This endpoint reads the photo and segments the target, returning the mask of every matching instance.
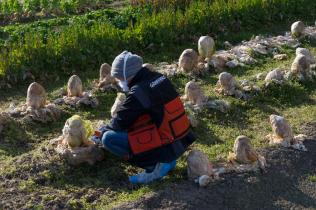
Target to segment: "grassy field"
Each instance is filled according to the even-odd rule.
[[[101,104],[97,110],[83,109],[77,110],[63,107],[67,114],[60,121],[47,125],[32,124],[19,126],[12,124],[9,130],[5,132],[4,142],[0,144],[0,178],[3,183],[0,187],[0,192],[4,193],[6,188],[13,188],[18,198],[23,197],[19,203],[27,203],[28,208],[57,206],[71,208],[108,208],[121,202],[135,199],[144,194],[161,188],[171,182],[186,178],[186,166],[185,155],[180,159],[175,171],[160,183],[154,183],[148,186],[131,186],[127,180],[127,176],[136,173],[139,169],[132,167],[108,153],[106,155],[106,160],[94,166],[85,165],[74,168],[69,166],[57,157],[49,144],[49,140],[60,135],[65,119],[74,114],[79,114],[95,123],[100,120],[110,120],[109,111],[116,95],[114,92],[97,93]],[[315,120],[316,114],[316,83],[303,83],[291,82],[281,87],[277,86],[271,88],[247,102],[232,98],[228,98],[216,95],[214,89],[217,79],[217,74],[205,76],[199,80],[208,96],[227,100],[231,103],[232,109],[226,114],[214,111],[206,111],[198,115],[200,126],[194,130],[198,137],[197,142],[192,146],[205,152],[213,162],[220,161],[226,158],[227,154],[231,151],[234,140],[238,135],[248,135],[256,147],[263,147],[268,145],[263,139],[271,130],[268,120],[269,114],[280,114],[287,118],[293,127],[294,131],[298,133],[301,124]],[[276,61],[271,58],[256,58],[260,61],[256,66],[239,68],[230,71],[238,80],[254,77],[257,73],[269,71],[277,67],[289,68],[295,54],[294,50],[284,48],[283,52],[289,54],[289,59],[285,61]],[[1,92],[0,108],[4,109],[8,107],[11,102],[22,103],[25,99],[26,86],[22,86],[15,90]],[[66,77],[57,83],[44,85],[48,92],[51,100],[57,98],[58,90],[66,85]],[[146,62],[158,63],[168,59],[172,60],[180,54],[181,49],[174,54],[166,56],[163,52],[149,56]],[[93,79],[97,78],[98,70],[92,71],[79,74],[84,81],[85,87],[90,87]],[[183,93],[185,83],[191,79],[184,75],[172,79],[180,93]],[[316,49],[312,42],[303,44],[316,54]]]
[[[83,14],[91,11],[114,7],[117,8],[126,4],[124,0],[119,1],[107,0],[26,0],[22,1],[16,0],[2,0],[0,3],[0,26],[5,25],[30,22],[37,20],[44,19],[50,19],[63,16],[70,16],[76,14]]]
[[[46,23],[40,24],[34,27],[26,27],[26,29],[17,30],[17,35],[6,34],[7,38],[0,42],[1,46],[0,55],[0,86],[6,82],[15,85],[22,80],[25,71],[30,71],[37,77],[41,77],[46,72],[50,72],[49,79],[53,79],[58,75],[69,75],[72,71],[81,72],[97,68],[106,60],[111,60],[123,49],[128,49],[141,55],[154,54],[171,49],[175,46],[182,46],[197,39],[201,35],[209,34],[217,40],[224,39],[231,39],[230,36],[235,36],[261,28],[270,28],[281,23],[288,24],[297,20],[314,21],[316,14],[316,3],[312,0],[304,0],[299,3],[309,7],[299,7],[295,0],[276,0],[269,3],[262,0],[241,0],[236,5],[234,0],[225,1],[217,0],[210,3],[206,1],[195,2],[183,10],[174,11],[174,7],[157,12],[152,7],[138,8],[129,7],[107,20],[102,18],[76,17],[76,22],[71,18],[66,26],[50,25]],[[108,16],[108,12],[102,15]],[[150,48],[147,46],[155,46]]]
[[[73,71],[80,76],[86,89],[92,88],[92,81],[98,78],[100,64],[104,62],[111,63],[116,54],[124,49],[132,50],[143,56],[145,62],[155,63],[176,61],[183,50],[187,48],[197,48],[197,39],[200,35],[209,34],[215,37],[218,50],[222,48],[224,40],[237,43],[260,34],[269,35],[282,34],[290,28],[290,23],[300,17],[308,23],[314,22],[315,14],[315,1],[303,0],[311,6],[307,8],[299,7],[297,1],[287,0],[279,0],[270,5],[262,5],[259,0],[245,0],[237,7],[233,7],[232,1],[224,1],[218,0],[211,9],[197,4],[185,11],[179,11],[173,20],[169,13],[175,8],[160,13],[155,10],[145,10],[152,13],[152,17],[145,15],[143,20],[139,20],[139,12],[135,12],[136,23],[134,27],[129,23],[130,12],[125,16],[120,13],[117,22],[102,23],[104,15],[100,10],[92,13],[93,19],[90,26],[91,15],[87,14],[6,27],[12,40],[6,43],[2,41],[3,46],[0,51],[0,74],[5,78],[16,73],[20,77],[20,73],[27,69],[35,70],[38,81],[43,84],[51,101],[57,98],[61,88],[65,87],[69,76]],[[176,170],[162,181],[146,186],[133,186],[128,183],[128,176],[140,170],[106,152],[106,159],[94,166],[84,165],[77,167],[71,167],[58,157],[49,143],[50,140],[60,135],[66,119],[74,114],[78,114],[96,124],[101,120],[108,121],[110,117],[110,109],[116,96],[115,91],[96,93],[101,105],[96,109],[76,109],[62,106],[66,114],[58,121],[47,125],[35,124],[21,124],[11,121],[0,136],[0,199],[11,208],[47,209],[56,208],[79,209],[108,209],[120,203],[136,199],[145,194],[160,189],[169,184],[186,178],[186,155],[180,158]],[[270,114],[279,114],[288,119],[295,133],[299,133],[300,124],[316,120],[316,82],[299,83],[294,81],[281,86],[274,86],[246,101],[218,95],[213,91],[219,75],[211,74],[198,79],[208,97],[219,99],[225,99],[231,103],[231,110],[226,114],[215,111],[204,111],[198,115],[199,125],[194,131],[198,138],[193,147],[204,151],[213,162],[224,160],[231,149],[237,135],[247,135],[251,139],[256,148],[269,146],[263,139],[271,130],[268,119]],[[277,61],[269,57],[257,57],[258,63],[254,66],[247,66],[229,70],[238,80],[253,78],[257,73],[268,72],[277,67],[289,69],[295,55],[295,50],[283,47],[282,52],[288,54],[289,58],[284,61]],[[24,103],[28,84],[19,81],[10,89],[0,89],[0,111],[6,110],[12,102],[18,104]],[[171,79],[179,92],[183,94],[185,84],[192,79],[184,74]],[[308,48],[316,56],[316,43],[303,42],[303,46]],[[236,16],[241,22],[240,28],[234,29]],[[50,79],[39,77],[49,71]],[[153,49],[144,49],[151,43],[155,43]],[[230,7],[219,7],[227,3]],[[55,76],[59,76],[59,80],[55,82]],[[68,25],[70,19],[75,23]]]

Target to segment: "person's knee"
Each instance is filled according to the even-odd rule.
[[[103,146],[107,148],[111,148],[112,143],[115,133],[114,131],[108,131],[104,133],[102,137],[102,142]]]

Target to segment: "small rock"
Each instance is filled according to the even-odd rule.
[[[160,61],[159,66],[165,66],[170,64],[167,62],[161,62]]]
[[[269,143],[272,144],[279,144],[283,146],[288,147],[293,139],[294,137],[292,129],[288,122],[284,117],[276,115],[272,114],[274,115],[270,115],[270,125],[271,123],[273,133],[269,135],[268,134]]]
[[[248,56],[243,56],[239,58],[239,61],[243,63],[248,65],[252,65],[258,62],[257,61],[257,60],[247,55]]]
[[[276,56],[275,54],[273,58],[276,60],[285,60],[289,57],[288,56],[287,54],[276,54]]]
[[[275,69],[269,72],[266,77],[265,80],[266,84],[267,83],[275,81],[278,82],[282,82],[284,79],[284,71],[280,70],[282,69],[276,68],[278,69]]]
[[[267,49],[264,45],[258,44],[257,43],[253,49],[254,51],[258,53],[263,55],[267,55],[268,53]]]
[[[211,109],[214,109],[219,111],[223,113],[227,113],[228,112],[230,108],[230,104],[226,101],[222,100],[210,100],[212,101],[208,101],[206,106]]]
[[[64,98],[59,98],[55,100],[54,103],[58,105],[61,105],[65,103],[65,102]]]
[[[189,115],[188,118],[192,127],[195,128],[198,126],[198,121],[194,115]]]
[[[212,178],[207,175],[203,175],[198,178],[198,183],[200,187],[205,187],[210,183],[211,179]]]
[[[88,163],[89,165],[93,165],[98,161],[102,161],[104,158],[104,151],[96,146],[82,147],[76,148],[74,149],[62,148],[59,144],[56,149],[56,152],[62,156],[70,165],[77,166],[83,163]]]
[[[293,147],[291,148],[302,151],[307,151],[307,150],[304,144],[300,143],[296,143],[290,146]]]
[[[256,76],[256,80],[262,80],[264,77],[264,73],[258,73]]]
[[[230,68],[236,68],[239,64],[238,60],[235,59],[226,63],[226,66]]]
[[[227,41],[225,41],[224,44],[225,48],[230,49],[233,47],[231,43]]]

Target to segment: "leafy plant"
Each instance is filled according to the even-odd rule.
[[[192,41],[197,36],[205,34],[216,34],[220,35],[239,32],[241,30],[248,30],[252,28],[265,27],[278,22],[291,22],[298,19],[307,20],[314,20],[316,3],[314,0],[302,0],[301,4],[310,6],[297,8],[292,6],[293,0],[274,0],[269,4],[264,0],[241,0],[237,2],[233,0],[216,0],[211,3],[207,1],[200,1],[190,4],[185,10],[170,8],[163,9],[159,12],[153,12],[147,8],[129,8],[119,13],[101,12],[92,13],[82,16],[75,16],[71,18],[63,18],[35,23],[30,26],[22,26],[18,29],[11,27],[10,37],[6,39],[0,55],[0,72],[9,75],[20,75],[23,70],[28,69],[37,74],[41,74],[46,71],[68,73],[74,70],[83,71],[96,68],[103,60],[112,59],[115,54],[125,49],[142,53],[148,45],[154,45],[157,52],[161,48],[169,48]],[[63,5],[66,12],[70,13],[74,11],[74,5],[69,2]],[[281,19],[278,13],[281,7],[286,12]],[[234,27],[238,23],[239,29]]]
[[[23,16],[22,12],[31,12],[34,15],[28,20],[33,20],[33,16],[37,18],[37,19],[41,19],[44,13],[44,17],[50,13],[56,15],[63,15],[64,13],[69,14],[81,14],[87,11],[95,9],[105,8],[109,2],[109,0],[48,0],[26,0],[22,1],[18,0],[2,0],[0,3],[0,25],[4,25],[8,23],[14,22],[18,22],[22,19],[24,23],[28,18],[28,13],[24,16]],[[12,16],[16,13],[20,14],[21,19],[17,19]]]

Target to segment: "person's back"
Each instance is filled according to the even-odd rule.
[[[104,146],[113,153],[127,160],[133,164],[146,169],[146,172],[130,177],[131,183],[146,183],[162,177],[175,167],[176,159],[182,155],[186,149],[195,139],[189,128],[189,123],[178,94],[170,81],[160,73],[152,72],[145,68],[141,68],[142,60],[140,57],[123,52],[113,61],[111,74],[119,80],[119,84],[126,93],[126,100],[120,107],[116,115],[106,127],[102,140]],[[143,124],[139,123],[143,121]],[[137,127],[136,125],[142,125]]]

